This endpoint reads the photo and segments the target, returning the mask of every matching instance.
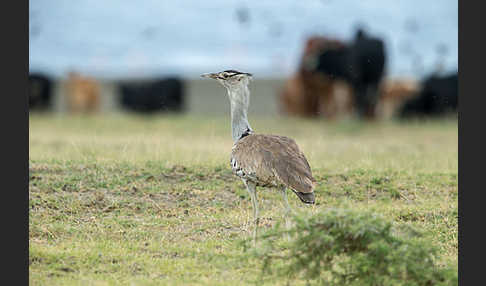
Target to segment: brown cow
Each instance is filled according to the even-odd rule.
[[[100,102],[100,98],[99,83],[94,79],[83,76],[78,73],[70,71],[66,86],[66,92],[69,112],[76,113],[96,112],[99,108]]]
[[[383,81],[379,89],[380,97],[377,107],[377,115],[384,119],[388,119],[396,115],[396,113],[402,104],[408,99],[413,97],[417,95],[420,90],[420,87],[417,81],[410,79],[388,79]]]
[[[307,41],[298,70],[295,75],[288,80],[285,85],[283,90],[280,94],[281,110],[288,114],[311,117],[322,116],[331,119],[342,113],[350,113],[352,108],[352,90],[346,82],[339,80],[335,80],[321,73],[316,73],[312,72],[314,66],[317,65],[317,56],[320,52],[331,49],[339,49],[345,46],[339,41],[323,37],[310,37]]]

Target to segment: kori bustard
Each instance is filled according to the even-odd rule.
[[[250,195],[253,206],[254,221],[253,240],[256,244],[257,231],[259,222],[258,204],[256,190],[256,186],[267,187],[274,187],[281,190],[285,206],[285,219],[288,227],[288,215],[291,210],[287,198],[287,188],[291,189],[300,199],[304,203],[313,205],[315,201],[314,190],[315,180],[312,175],[311,169],[305,157],[293,139],[284,136],[255,134],[249,123],[247,116],[250,94],[248,87],[252,74],[233,70],[228,70],[217,73],[208,73],[200,76],[207,78],[215,79],[225,87],[230,101],[232,137],[234,143],[232,149],[230,162],[234,174],[242,179]]]

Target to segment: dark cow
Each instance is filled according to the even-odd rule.
[[[184,88],[182,80],[178,78],[165,78],[167,79],[157,80],[153,82],[145,83],[126,83],[120,84],[121,99],[121,103],[123,107],[129,110],[148,113],[160,111],[170,111],[179,112],[184,109]]]
[[[49,77],[43,74],[37,73],[29,74],[29,110],[40,110],[44,111],[49,109],[51,105],[51,101],[52,87],[53,86],[52,81]]]
[[[450,113],[457,112],[458,102],[458,74],[456,73],[444,76],[439,76],[433,75],[427,78],[422,84],[423,87],[417,97],[412,98],[403,105],[400,111],[400,117],[404,118],[416,116],[438,116]]]
[[[378,89],[380,82],[384,74],[386,59],[384,44],[381,39],[370,37],[362,30],[358,30],[354,40],[350,45],[346,45],[333,49],[326,50],[319,54],[317,60],[309,69],[317,72],[322,73],[332,79],[342,79],[348,82],[353,88],[355,105],[359,115],[364,117],[371,118],[375,117],[375,111],[379,96]]]

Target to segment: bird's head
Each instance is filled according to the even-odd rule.
[[[244,86],[247,86],[252,78],[252,74],[238,71],[234,70],[226,70],[221,72],[215,73],[210,73],[202,74],[201,77],[215,79],[225,87],[230,90],[237,89]]]

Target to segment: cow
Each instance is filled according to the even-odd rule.
[[[332,79],[321,73],[314,73],[309,67],[315,67],[318,54],[322,51],[340,49],[345,46],[341,41],[324,37],[315,36],[308,39],[306,43],[299,67],[295,75],[288,80],[280,94],[281,110],[288,114],[310,117],[323,116],[330,119],[334,118],[339,114],[349,112],[352,108],[352,100],[349,86],[346,82]]]
[[[408,100],[402,107],[399,114],[400,118],[432,116],[439,116],[457,112],[458,104],[458,74],[455,72],[445,76],[433,75],[429,76],[423,81],[422,86],[423,87],[417,96]]]
[[[36,110],[43,111],[48,110],[51,106],[52,91],[53,83],[51,79],[47,75],[40,73],[29,73],[29,110]]]
[[[66,92],[68,108],[68,111],[72,113],[90,113],[98,111],[100,104],[100,90],[99,83],[94,79],[89,77],[83,76],[76,72],[71,71],[68,75],[68,79],[66,85]]]
[[[185,108],[184,95],[184,85],[181,79],[174,77],[169,77],[171,78],[160,79],[150,82],[128,83],[121,83],[119,86],[119,90],[121,94],[120,98],[120,102],[123,107],[128,110],[138,112],[148,113],[169,111],[180,112]]]
[[[403,104],[407,100],[416,96],[420,89],[420,84],[416,80],[409,78],[395,78],[393,79],[387,79],[383,80],[379,88],[379,101],[377,105],[376,112],[377,116],[383,119],[389,119],[395,116],[399,109]]]
[[[368,36],[363,30],[359,29],[356,34],[354,40],[351,44],[321,51],[314,60],[309,61],[306,65],[306,70],[316,73],[322,73],[332,80],[337,79],[341,79],[349,83],[353,89],[355,106],[359,116],[366,118],[374,118],[379,97],[378,92],[379,85],[385,71],[386,57],[384,42],[380,39]]]

